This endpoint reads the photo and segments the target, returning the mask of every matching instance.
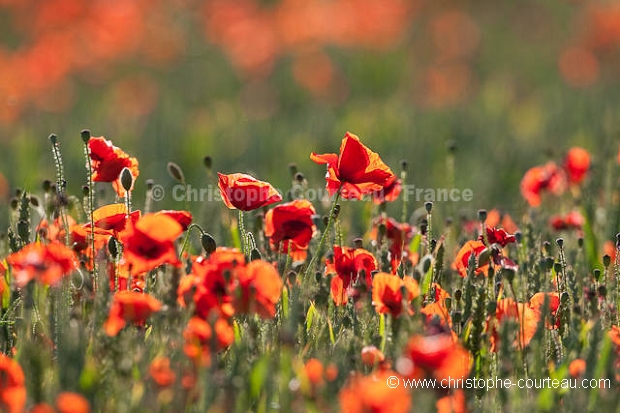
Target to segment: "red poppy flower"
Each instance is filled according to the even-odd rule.
[[[192,222],[193,218],[190,212],[181,210],[162,210],[155,213],[155,215],[165,215],[171,217],[181,225],[183,231],[186,231]]]
[[[238,173],[227,175],[218,173],[219,178],[218,185],[224,203],[230,209],[238,209],[244,211],[249,211],[281,201],[282,197],[269,183],[257,180],[250,175]]]
[[[226,348],[232,344],[234,340],[234,333],[233,329],[227,321],[221,318],[216,319],[213,325],[199,317],[192,317],[189,321],[183,335],[185,340],[184,349],[184,353],[195,362],[205,366],[210,364],[211,356],[211,349],[218,350]],[[215,329],[215,337],[212,335]]]
[[[50,223],[48,220],[44,219],[40,222],[36,229],[37,233],[43,239],[50,241],[58,241],[62,243],[66,242],[66,236],[65,225],[63,222],[62,217],[59,217]],[[67,221],[66,223],[68,228],[72,228],[77,222],[70,216],[65,217]]]
[[[398,317],[403,310],[403,300],[408,303],[420,294],[418,283],[412,277],[406,277],[402,279],[397,275],[385,273],[378,273],[374,275],[372,282],[372,302],[378,314],[385,314],[389,313],[393,317]],[[403,298],[403,290],[406,290],[406,296]],[[409,307],[407,311],[411,311]]]
[[[114,296],[108,318],[104,324],[104,329],[107,335],[114,336],[118,334],[127,323],[143,324],[147,318],[154,313],[159,311],[162,305],[157,299],[148,294],[131,291],[118,291]]]
[[[387,369],[381,370],[370,376],[364,376],[357,374],[351,377],[347,383],[341,390],[339,394],[340,410],[345,413],[362,413],[366,412],[381,413],[406,413],[410,411],[412,402],[410,391],[403,386],[390,387],[387,383],[401,382],[402,378],[395,372]]]
[[[324,375],[325,369],[321,361],[315,358],[311,358],[305,363],[304,368],[304,372],[310,383],[314,386],[318,386],[324,384]]]
[[[543,166],[537,166],[530,169],[526,172],[520,184],[521,193],[531,207],[535,207],[540,205],[541,201],[541,191],[547,190],[556,195],[561,194],[565,188],[565,176],[563,171],[554,162],[550,162]]]
[[[131,157],[119,148],[113,145],[112,142],[102,137],[92,137],[88,142],[89,154],[92,161],[93,174],[92,179],[96,182],[112,182],[114,189],[120,197],[125,197],[125,191],[120,181],[120,174],[123,168],[128,168],[131,172],[134,179],[139,175],[138,162],[136,158]]]
[[[233,299],[239,272],[245,271],[245,255],[236,249],[219,247],[208,258],[200,257],[194,261],[191,274],[182,280],[178,290],[178,294],[181,305],[185,305],[190,301],[195,302],[195,314],[207,320],[213,312],[219,316],[229,317],[234,314]]]
[[[306,250],[316,230],[316,227],[313,222],[313,216],[317,214],[312,204],[307,200],[295,200],[291,202],[279,205],[268,211],[265,216],[265,235],[270,238],[270,243],[274,249],[283,252],[288,252],[288,247],[292,245],[294,249]]]
[[[347,132],[342,141],[339,155],[330,153],[326,154],[317,154],[313,152],[310,157],[315,162],[319,164],[327,164],[326,188],[331,196],[340,190],[341,195],[347,199],[353,198],[361,199],[364,194],[380,191],[393,182],[395,176],[389,167],[383,163],[379,155],[362,144],[356,135]]]
[[[176,375],[170,367],[170,359],[164,356],[160,356],[153,359],[149,367],[149,373],[156,385],[162,388],[168,387],[172,385],[176,380]]]
[[[394,176],[386,183],[384,188],[371,194],[374,203],[378,205],[387,202],[392,202],[396,200],[400,194],[402,190],[402,181]]]
[[[172,218],[165,215],[147,214],[134,223],[122,234],[121,239],[124,246],[123,254],[125,262],[130,267],[132,274],[137,274],[151,270],[163,264],[171,264],[180,268],[181,264],[177,257],[174,241],[180,236],[183,230],[180,224]]]
[[[333,260],[327,262],[326,271],[327,274],[334,273],[337,275],[332,278],[331,286],[332,297],[337,306],[346,304],[349,293],[349,288],[353,281],[357,280],[362,273],[366,276],[361,280],[368,288],[372,283],[372,272],[377,269],[377,262],[374,256],[366,250],[360,248],[356,249],[346,247],[334,246],[334,253]]]
[[[382,242],[379,235],[379,225],[385,225],[385,236],[390,242],[389,249],[392,272],[395,272],[402,258],[414,259],[411,253],[408,249],[409,244],[414,234],[413,228],[407,223],[400,223],[394,219],[381,216],[374,220],[373,224],[373,228],[370,235],[371,238],[380,243]]]
[[[361,355],[362,362],[369,367],[375,367],[385,362],[385,356],[381,350],[374,346],[367,346],[362,348]]]
[[[409,377],[420,377],[431,376],[437,380],[467,377],[471,368],[472,358],[469,352],[456,342],[452,335],[448,333],[441,333],[426,336],[416,335],[411,338],[405,348],[404,353],[405,357],[410,359],[412,363],[411,365],[404,364],[402,374]]]
[[[20,413],[24,411],[27,397],[25,383],[25,377],[22,369],[18,362],[0,353],[0,410],[9,413]]]
[[[569,150],[564,161],[564,168],[567,172],[568,178],[570,183],[579,184],[584,179],[590,167],[590,154],[584,149],[580,147],[574,147]]]
[[[24,287],[30,280],[35,279],[45,285],[54,285],[58,283],[62,277],[69,275],[73,270],[77,268],[77,261],[74,251],[57,241],[55,241],[47,245],[39,243],[32,243],[27,245],[19,251],[11,254],[7,258],[7,262],[13,269],[13,275],[15,282],[18,287]]]
[[[87,399],[83,396],[77,393],[71,392],[61,392],[57,397],[56,402],[56,406],[59,413],[91,413],[90,405]]]
[[[253,312],[264,318],[274,318],[276,311],[275,306],[280,298],[282,287],[282,282],[279,274],[272,264],[261,260],[254,260],[245,266],[243,271],[238,272],[238,290],[236,294],[235,308],[237,312],[244,313]]]
[[[98,228],[111,231],[111,233],[117,233],[124,230],[128,221],[127,218],[127,205],[123,203],[118,203],[116,204],[112,204],[101,207],[93,211],[93,218],[95,227]],[[129,220],[135,223],[140,217],[142,213],[138,210],[131,212]],[[90,229],[90,222],[84,226]]]
[[[573,378],[578,378],[584,375],[585,374],[587,365],[585,360],[579,358],[574,360],[569,364],[569,375]]]
[[[581,213],[577,211],[573,211],[564,216],[555,215],[550,218],[549,222],[552,228],[557,231],[576,229],[577,230],[581,229],[585,223],[585,219]]]
[[[452,394],[439,398],[436,403],[437,413],[467,413],[468,411],[464,390],[460,389],[455,389]]]
[[[516,242],[515,236],[507,233],[504,229],[490,227],[486,226],[487,239],[489,244],[494,244],[494,243],[498,244],[503,247],[510,243]],[[479,241],[484,242],[484,237],[482,235],[479,237]]]

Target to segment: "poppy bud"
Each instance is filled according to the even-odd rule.
[[[114,237],[110,237],[107,247],[109,252],[113,259],[117,259],[119,251],[118,250],[118,244],[117,240]]]
[[[184,174],[182,170],[179,165],[173,162],[168,162],[167,167],[168,172],[172,178],[176,180],[180,183],[185,183],[185,179]]]
[[[291,163],[288,165],[289,171],[291,174],[291,176],[296,178],[297,172],[298,174],[298,169],[296,164],[295,163]]]
[[[479,209],[478,212],[478,218],[481,223],[482,223],[486,222],[487,216],[487,210],[483,209]]]
[[[147,190],[152,190],[154,185],[154,180],[150,179],[149,179],[145,181],[146,187]]]
[[[42,184],[42,189],[43,187],[44,192],[49,193],[51,189],[51,184],[52,184],[50,180],[46,179],[47,180],[44,180]]]
[[[121,171],[120,176],[121,184],[125,191],[130,191],[132,187],[133,183],[133,176],[129,168],[126,167]]]
[[[447,143],[447,148],[450,153],[454,153],[455,152],[457,148],[457,144],[455,140],[449,140]]]
[[[425,208],[428,214],[430,214],[432,212],[433,206],[433,202],[428,201],[428,202],[425,203]]]
[[[361,238],[355,238],[353,241],[355,249],[356,248],[363,248],[363,239]]]
[[[81,138],[84,144],[87,144],[91,137],[91,133],[90,130],[86,129],[83,129],[81,132]]]
[[[515,234],[514,233],[516,243],[518,244],[520,243],[522,239],[522,235],[523,235],[521,231],[516,231]]]
[[[203,233],[201,237],[201,243],[203,248],[207,254],[211,254],[215,251],[217,246],[216,242],[212,236],[208,233]]]
[[[457,289],[454,293],[454,297],[457,301],[457,302],[461,300],[462,296],[462,291],[461,289]]]
[[[206,168],[210,170],[212,167],[212,157],[207,155],[203,159],[203,163]]]
[[[557,239],[556,240],[556,244],[557,244],[559,248],[563,248],[564,243],[564,239],[563,238],[559,238]]]
[[[53,145],[56,145],[57,143],[57,135],[55,134],[50,134],[49,137],[49,139]]]
[[[600,280],[601,273],[600,269],[594,269],[593,272],[594,277],[597,282]]]
[[[36,208],[39,207],[40,203],[39,198],[35,196],[31,195],[33,196],[30,196],[30,204],[34,207]]]
[[[603,263],[605,267],[609,267],[609,266],[611,262],[611,257],[607,254],[603,256]]]
[[[407,160],[404,160],[404,159],[400,161],[400,162],[401,171],[405,172],[406,170],[407,172],[408,164]]]
[[[250,259],[252,261],[256,260],[260,260],[261,259],[261,255],[259,250],[255,248],[251,250]]]
[[[87,185],[83,185],[82,188],[82,193],[84,197],[85,195],[85,197],[89,195],[90,189],[89,191],[89,186]]]

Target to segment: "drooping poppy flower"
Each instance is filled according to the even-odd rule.
[[[412,402],[410,392],[403,385],[399,385],[392,387],[385,383],[395,384],[400,383],[403,379],[399,374],[393,371],[387,369],[385,370],[380,370],[370,376],[364,376],[357,374],[349,379],[347,383],[341,390],[339,394],[340,410],[345,413],[363,413],[367,412],[380,413],[406,413],[410,411]]]
[[[549,221],[550,226],[556,231],[569,230],[573,229],[578,230],[582,229],[582,228],[585,223],[585,219],[582,214],[578,211],[572,211],[564,216],[558,215],[552,216]]]
[[[355,249],[346,247],[334,246],[334,255],[332,259],[328,260],[325,272],[328,274],[337,274],[332,278],[331,285],[332,298],[337,305],[345,305],[348,299],[349,294],[349,288],[354,281],[359,281],[369,288],[372,283],[372,272],[378,268],[377,262],[374,256],[367,250],[360,248]]]
[[[514,235],[508,233],[503,229],[486,226],[486,239],[489,244],[498,244],[502,247],[505,247],[507,244],[516,242],[516,239]],[[485,239],[484,236],[480,235],[479,240],[484,243]]]
[[[274,318],[276,311],[276,305],[280,298],[282,287],[282,282],[279,273],[272,264],[262,260],[254,260],[245,266],[244,270],[238,273],[235,307],[236,311],[242,313],[254,312],[264,318]]]
[[[157,212],[156,211],[155,215],[165,215],[171,217],[181,225],[183,231],[186,231],[192,222],[193,218],[191,213],[187,211],[179,210],[161,210]]]
[[[104,329],[107,335],[114,336],[118,334],[127,323],[143,324],[148,317],[160,310],[162,305],[160,301],[148,294],[131,291],[120,291],[115,293],[109,313],[108,318],[104,324]]]
[[[192,317],[189,321],[187,326],[183,334],[185,339],[184,354],[196,363],[205,366],[209,366],[211,359],[211,352],[220,350],[226,348],[232,344],[234,340],[234,331],[230,324],[225,320],[221,318],[216,319],[213,326],[205,320],[199,317]],[[212,334],[215,329],[215,336]]]
[[[397,275],[385,273],[378,273],[374,275],[372,282],[372,302],[378,314],[391,314],[392,317],[398,317],[404,309],[411,313],[412,311],[404,302],[408,303],[420,294],[419,284],[411,277],[406,277],[402,279]],[[403,297],[403,289],[405,292],[405,297]]]
[[[564,168],[567,173],[569,182],[575,184],[581,183],[585,177],[590,167],[590,153],[581,147],[573,147],[569,149],[564,161]]]
[[[227,175],[218,173],[219,178],[218,185],[223,201],[229,209],[238,209],[244,211],[249,211],[281,201],[282,197],[272,185],[266,182],[260,181],[247,174],[236,173]]]
[[[382,242],[379,226],[385,226],[385,236],[389,241],[389,257],[393,273],[395,272],[402,259],[417,260],[417,252],[412,253],[408,247],[414,235],[414,229],[407,223],[401,223],[390,217],[380,216],[373,221],[373,227],[370,234],[370,238],[380,243]]]
[[[555,195],[559,195],[564,191],[566,184],[566,178],[562,169],[557,166],[554,162],[550,162],[545,165],[533,167],[526,172],[520,184],[520,189],[523,196],[530,206],[535,207],[539,206],[541,202],[541,194],[543,190],[547,190]]]
[[[313,216],[317,214],[310,201],[306,200],[294,200],[294,201],[276,206],[268,211],[265,216],[265,235],[269,237],[272,248],[283,253],[288,253],[290,247],[291,252],[296,251],[305,251],[301,260],[305,259],[305,252],[316,230],[313,220]]]
[[[415,335],[411,337],[404,350],[404,357],[409,359],[412,363],[402,363],[403,371],[398,371],[403,375],[416,378],[425,377],[432,377],[437,380],[441,380],[451,378],[460,378],[467,377],[470,371],[473,359],[468,351],[464,348],[454,339],[453,335],[447,332],[441,332],[437,334],[427,335]]]
[[[123,256],[126,263],[130,268],[133,275],[152,270],[157,267],[164,264],[168,264],[180,267],[181,264],[177,257],[177,253],[173,242],[180,236],[183,231],[182,226],[175,220],[166,215],[148,214],[141,218],[134,224],[130,225],[121,236],[121,241],[124,247],[123,252]]]
[[[392,202],[396,201],[402,190],[402,181],[394,175],[385,185],[385,187],[378,191],[372,192],[371,194],[373,201],[376,205],[379,205],[386,202]]]
[[[126,196],[125,191],[120,181],[120,174],[123,168],[129,168],[134,179],[139,175],[138,162],[136,158],[131,157],[122,150],[112,144],[112,142],[102,137],[93,137],[88,141],[89,155],[92,161],[93,174],[92,179],[96,182],[112,182],[114,189],[120,197]]]
[[[57,241],[55,241],[47,245],[39,243],[32,243],[27,245],[17,252],[10,254],[7,258],[7,262],[13,269],[12,273],[16,285],[21,288],[34,279],[45,285],[55,285],[65,276],[69,275],[73,270],[77,268],[77,260],[74,251]]]
[[[170,367],[170,358],[163,356],[158,356],[151,361],[149,368],[149,373],[155,384],[161,388],[170,387],[176,380],[176,375]]]
[[[361,199],[363,195],[380,191],[393,182],[395,176],[389,167],[383,163],[379,155],[361,143],[358,137],[351,133],[347,132],[341,143],[340,154],[317,154],[313,152],[309,158],[319,164],[327,164],[326,187],[331,196],[339,190],[343,198],[349,199],[353,198]]]
[[[87,399],[83,396],[77,393],[71,392],[62,392],[57,396],[56,401],[56,406],[59,413],[91,413],[90,405]]]
[[[0,411],[5,411],[8,413],[20,413],[24,411],[27,396],[26,391],[24,372],[18,362],[0,353]]]

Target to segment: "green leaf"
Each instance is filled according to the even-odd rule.
[[[312,326],[314,317],[316,313],[316,309],[313,303],[310,303],[310,306],[307,313],[306,318],[306,332],[309,332]]]
[[[269,364],[269,360],[267,356],[264,356],[256,362],[253,367],[250,373],[250,395],[252,399],[258,399],[262,389],[268,377],[269,370],[268,368]]]

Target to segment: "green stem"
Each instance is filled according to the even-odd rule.
[[[187,245],[191,230],[194,228],[196,228],[200,231],[201,235],[205,233],[205,232],[198,224],[192,223],[188,228],[186,232],[186,235],[183,242],[181,249],[179,253],[179,259],[181,259],[184,252],[187,246]]]
[[[336,196],[332,205],[330,211],[327,224],[325,229],[318,244],[316,252],[312,258],[308,266],[304,275],[304,281],[308,279],[310,275],[317,263],[317,259],[321,257],[322,251],[327,235],[330,231],[332,224],[334,220],[334,213],[335,209],[340,197],[340,187],[337,192]]]

